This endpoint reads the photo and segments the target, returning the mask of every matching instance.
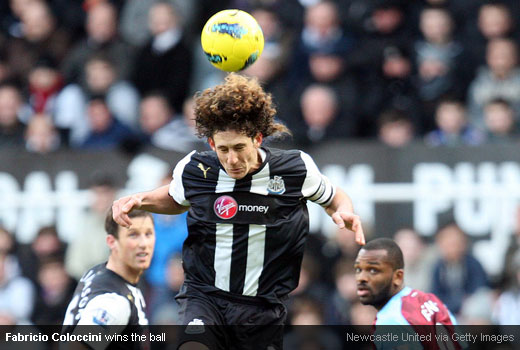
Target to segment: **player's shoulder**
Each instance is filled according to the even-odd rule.
[[[304,158],[306,154],[300,150],[294,149],[285,150],[276,148],[264,147],[263,149],[266,151],[269,163],[271,168],[281,168],[287,170],[299,170],[297,169],[305,170],[306,164]]]
[[[403,299],[410,303],[415,304],[419,305],[418,306],[422,305],[426,302],[431,301],[436,302],[436,303],[441,301],[439,299],[435,294],[426,292],[416,289],[410,289],[409,293],[408,294],[403,296]]]
[[[449,324],[454,322],[450,313],[444,304],[435,294],[413,289],[407,295],[402,297],[402,313],[409,322],[416,325],[434,324],[438,322],[445,324]]]
[[[109,293],[115,293],[120,295],[125,296],[129,293],[129,289],[125,280],[114,272],[106,268],[105,262],[96,266],[91,269],[82,277],[81,282],[88,283],[91,290],[92,295],[99,295]]]
[[[220,166],[217,155],[214,151],[193,151],[185,157],[185,159],[180,163],[184,162],[183,176],[191,178],[196,178],[211,179],[218,178]]]

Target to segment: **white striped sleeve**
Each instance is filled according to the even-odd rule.
[[[301,151],[301,157],[305,164],[306,170],[306,176],[302,188],[302,193],[305,198],[318,204],[324,207],[326,207],[330,205],[336,193],[336,188],[325,175],[321,174],[321,173],[313,160],[307,153]]]
[[[185,193],[182,178],[185,166],[188,164],[192,156],[196,151],[192,151],[180,161],[176,165],[173,172],[173,178],[171,182],[170,181],[169,192],[170,196],[179,204],[185,206],[190,206],[190,202],[185,198]]]

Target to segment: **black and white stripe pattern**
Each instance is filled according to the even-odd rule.
[[[266,149],[265,160],[259,169],[240,180],[233,179],[223,170],[214,152],[191,153],[178,163],[174,172],[169,194],[180,204],[191,205],[188,217],[189,235],[183,247],[183,261],[188,283],[192,283],[205,292],[222,291],[238,295],[276,299],[290,292],[297,284],[305,239],[308,229],[308,215],[305,203],[306,198],[323,206],[329,205],[335,194],[335,189],[327,178],[320,173],[313,160],[305,152],[272,150]],[[215,203],[223,196],[228,196],[236,200],[236,214],[230,217],[224,217],[215,213]],[[284,187],[284,192],[269,192],[276,175],[276,188]]]

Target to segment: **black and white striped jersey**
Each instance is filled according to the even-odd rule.
[[[310,200],[327,207],[335,194],[335,188],[326,177],[321,174],[310,156],[302,151],[261,148],[263,161],[259,169],[239,180],[230,178],[221,166],[215,152],[190,153],[176,165],[170,187],[170,194],[177,203],[190,207],[187,222],[189,234],[183,246],[183,262],[187,282],[206,292],[224,291],[235,295],[257,297],[276,302],[297,286],[308,228],[308,215],[306,201]]]
[[[106,262],[95,266],[86,272],[80,280],[71,301],[68,306],[63,324],[63,333],[80,334],[87,331],[91,331],[93,327],[76,327],[80,326],[102,326],[97,328],[95,332],[107,333],[108,338],[103,335],[102,342],[93,342],[90,346],[96,349],[104,349],[110,345],[111,341],[107,341],[114,334],[120,334],[127,337],[132,333],[138,332],[144,328],[136,327],[149,325],[144,311],[145,305],[144,297],[138,287],[130,283],[114,272],[106,268]],[[148,348],[143,344],[133,344],[135,349]],[[114,342],[110,348],[118,348],[119,343]],[[128,344],[123,343],[121,348],[128,348]]]

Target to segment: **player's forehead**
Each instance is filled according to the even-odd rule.
[[[233,147],[237,145],[242,144],[247,145],[252,144],[252,138],[248,136],[243,132],[232,130],[227,130],[223,131],[218,131],[214,133],[212,137],[216,147],[222,146],[225,147]]]
[[[131,218],[132,222],[132,226],[130,228],[126,228],[119,225],[119,235],[127,235],[131,233],[138,233],[138,234],[150,232],[155,233],[153,221],[150,216],[140,216]]]
[[[357,265],[367,264],[370,265],[378,265],[380,266],[390,264],[388,256],[388,252],[384,249],[375,249],[369,250],[361,249],[358,254],[355,263]]]

